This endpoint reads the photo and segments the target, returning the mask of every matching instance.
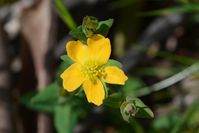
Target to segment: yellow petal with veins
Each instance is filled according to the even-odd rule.
[[[88,102],[94,103],[94,104],[98,106],[102,104],[105,97],[105,93],[104,88],[100,80],[98,79],[97,78],[96,82],[92,82],[91,80],[86,80],[83,84],[84,91],[86,95]]]
[[[82,42],[78,41],[69,41],[66,46],[66,50],[68,55],[72,60],[76,62],[83,63],[88,60],[89,56],[88,47],[87,45],[82,44]]]
[[[98,35],[94,35],[92,38],[88,38],[87,40],[87,44],[89,48],[89,51],[91,55],[91,60],[95,60],[99,61],[101,65],[104,64],[106,64],[110,56],[111,52],[111,46],[110,41],[109,39],[102,36],[102,35],[96,34]]]
[[[63,79],[63,85],[64,89],[65,89],[70,92],[75,90],[84,82],[85,78],[82,74],[80,68],[81,70],[80,65],[81,64],[75,63],[73,64],[69,67],[61,74],[61,78]]]
[[[106,75],[104,79],[106,83],[114,84],[118,84],[123,85],[125,84],[125,82],[128,78],[124,73],[122,70],[117,67],[112,66],[108,66],[104,68]]]

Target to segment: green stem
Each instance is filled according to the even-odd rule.
[[[133,126],[135,133],[144,133],[145,132],[143,128],[137,120],[133,118],[130,118],[130,124]]]
[[[153,92],[159,91],[172,85],[180,81],[193,74],[197,72],[198,70],[199,72],[199,63],[196,63],[192,65],[180,72],[168,78],[153,85],[149,87],[146,87],[141,89],[136,92],[135,91],[135,96],[138,96],[136,97],[147,95]]]

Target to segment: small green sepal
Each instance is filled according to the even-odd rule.
[[[140,99],[133,97],[128,96],[125,101],[124,101],[120,107],[120,109],[122,116],[125,121],[130,122],[130,119],[134,117],[139,118],[153,118],[154,116],[154,115],[150,108],[145,105]]]

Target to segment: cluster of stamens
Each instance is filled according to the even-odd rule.
[[[87,62],[82,65],[82,69],[81,70],[84,75],[90,80],[94,82],[97,80],[95,79],[99,79],[107,77],[106,76],[106,72],[105,74],[104,66],[102,65],[98,65],[100,64],[95,61],[90,61],[88,62]]]

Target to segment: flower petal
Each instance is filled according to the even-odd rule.
[[[69,41],[66,46],[67,53],[68,55],[73,61],[82,63],[82,62],[86,61],[89,57],[88,46],[83,44],[79,41]]]
[[[61,78],[63,79],[63,85],[64,89],[65,89],[70,92],[75,90],[84,82],[85,78],[82,74],[80,70],[80,64],[76,63],[73,64],[69,67],[61,74]]]
[[[94,35],[92,38],[88,38],[87,41],[88,46],[91,54],[91,59],[99,61],[99,63],[104,64],[107,62],[110,56],[111,52],[111,46],[110,41],[109,39],[104,37],[104,36],[97,34],[98,35]]]
[[[105,68],[105,73],[107,74],[105,78],[104,79],[106,83],[114,84],[118,84],[123,85],[125,84],[125,82],[128,78],[124,73],[122,70],[117,67],[112,66],[108,66],[106,67]]]
[[[105,93],[104,88],[100,80],[98,78],[95,83],[89,80],[87,80],[83,83],[83,87],[88,101],[89,102],[93,103],[98,106],[102,104],[105,97]]]

